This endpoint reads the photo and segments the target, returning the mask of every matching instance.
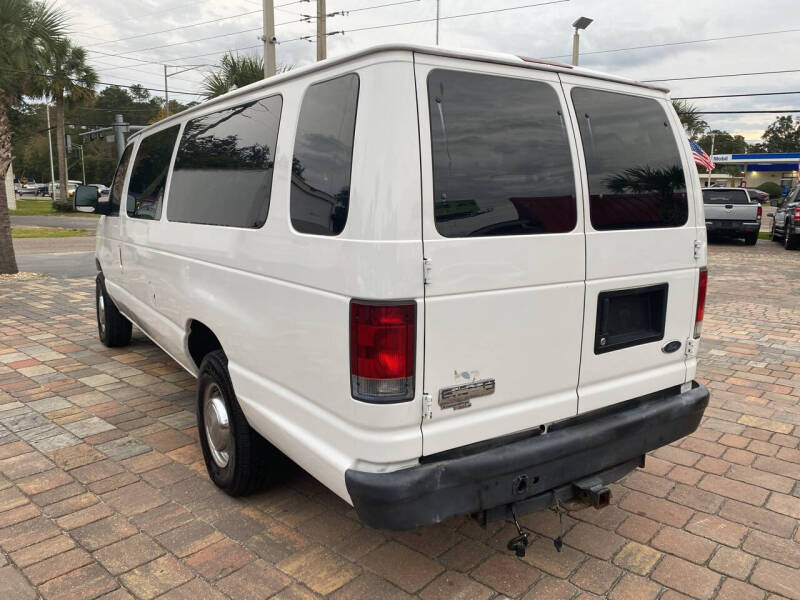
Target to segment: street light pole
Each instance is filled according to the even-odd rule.
[[[579,17],[572,25],[575,29],[573,37],[572,66],[578,66],[579,62],[579,30],[585,30],[594,20],[586,17]]]
[[[273,0],[263,0],[262,6],[263,20],[263,29],[262,36],[264,47],[263,46],[264,66],[264,77],[267,78],[276,74],[276,50],[275,45],[276,41],[275,34],[274,11],[274,5]]]
[[[53,151],[52,147],[51,126],[49,108],[49,99],[46,105],[48,137],[49,155],[50,163],[51,183],[50,181],[51,200],[55,202],[55,191],[54,172]]]
[[[712,161],[713,159],[714,150],[715,138],[715,134],[712,133],[711,136],[712,138],[711,153]],[[708,173],[707,174],[707,186],[705,187],[710,187],[711,181],[711,170],[707,169]]]

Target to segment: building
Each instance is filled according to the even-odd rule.
[[[793,153],[757,153],[735,154],[715,154],[711,157],[717,167],[728,165],[736,165],[741,167],[741,174],[737,176],[712,171],[710,183],[721,183],[738,187],[744,186],[751,188],[755,188],[766,182],[773,182],[781,186],[785,193],[798,184],[798,170],[800,163],[800,152]],[[705,185],[709,179],[706,174],[700,173],[701,182]]]

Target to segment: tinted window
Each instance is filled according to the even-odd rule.
[[[118,215],[125,177],[130,160],[133,146],[129,145],[125,149],[115,172],[109,194],[108,200],[111,204],[111,214]]]
[[[268,214],[275,153],[282,103],[280,95],[231,108],[189,121],[185,126],[173,171],[167,213],[169,221],[256,228],[263,226]]]
[[[300,113],[292,166],[292,180],[290,210],[292,225],[298,232],[325,235],[338,235],[343,229],[348,215],[353,144],[359,81],[357,74],[350,74],[310,86],[304,97]]]
[[[656,100],[603,91],[575,88],[571,94],[578,120],[589,179],[590,215],[593,227],[598,230],[632,229],[681,226],[687,221],[688,209],[685,180],[678,148],[665,111]]]
[[[180,126],[176,125],[144,138],[140,143],[133,166],[128,188],[126,206],[128,216],[138,218],[154,220],[160,219],[168,170],[178,132]]]
[[[428,90],[433,162],[434,210],[436,226],[441,235],[451,237],[511,235],[568,232],[576,226],[576,204],[573,171],[565,125],[555,91],[546,83],[436,69],[428,76]]]
[[[742,190],[721,190],[710,188],[702,190],[703,196],[703,200],[705,204],[749,204],[750,200],[747,194]]]

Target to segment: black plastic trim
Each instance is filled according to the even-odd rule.
[[[695,382],[691,390],[677,394],[673,388],[661,394],[622,403],[611,412],[607,409],[578,416],[574,424],[564,421],[546,434],[515,441],[474,454],[413,467],[389,473],[370,473],[348,469],[345,474],[346,487],[360,519],[372,527],[394,530],[406,530],[443,521],[455,515],[469,514],[526,500],[629,461],[691,433],[698,427],[709,398],[709,389]],[[523,474],[529,483],[521,495],[515,484]]]

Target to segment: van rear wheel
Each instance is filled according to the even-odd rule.
[[[758,237],[758,233],[753,233],[751,234],[747,234],[745,237],[745,244],[748,245],[754,245],[757,243]]]
[[[199,437],[206,466],[210,477],[215,484],[231,496],[240,496],[262,488],[276,479],[285,463],[285,457],[250,427],[237,401],[227,367],[227,358],[222,350],[215,350],[206,355],[201,364],[197,384],[197,406]]]
[[[106,347],[119,347],[128,345],[131,339],[132,331],[131,322],[124,316],[120,312],[106,291],[103,273],[98,273],[96,280],[96,313],[99,339]]]

